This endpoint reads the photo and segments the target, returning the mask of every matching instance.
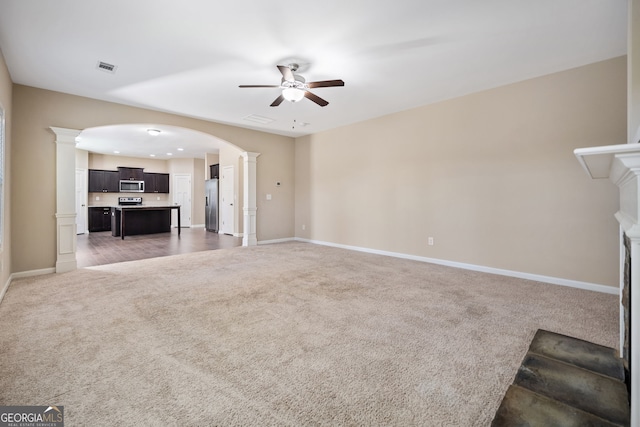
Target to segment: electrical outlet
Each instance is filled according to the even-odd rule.
[[[432,237],[428,237],[428,244],[429,246],[433,246],[434,244],[434,238]]]
[[[272,200],[272,196],[271,194],[267,194],[266,196],[266,200]]]
[[[303,231],[306,230],[306,224],[305,226],[303,223],[302,228]]]

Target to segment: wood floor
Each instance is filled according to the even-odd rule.
[[[77,236],[77,250],[76,255],[79,268],[107,264],[187,253],[239,246],[243,243],[241,238],[207,231],[203,228],[182,228],[180,237],[175,227],[171,232],[146,235],[127,236],[124,240],[119,237],[113,237],[110,232],[95,232]]]

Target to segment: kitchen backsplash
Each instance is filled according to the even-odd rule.
[[[170,198],[170,194],[162,193],[158,194],[154,193],[129,193],[119,192],[117,193],[89,193],[88,204],[90,207],[113,206],[118,206],[118,197],[142,197],[143,203],[144,205],[153,206],[165,206],[172,203]]]

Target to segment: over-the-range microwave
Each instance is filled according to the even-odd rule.
[[[144,181],[126,180],[119,180],[119,192],[144,192]]]

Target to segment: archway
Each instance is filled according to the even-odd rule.
[[[77,138],[83,130],[56,127],[49,127],[56,135],[56,237],[56,272],[64,272],[73,270],[77,268],[76,253],[76,223],[75,188],[76,153]],[[258,153],[246,152],[228,141],[220,140],[241,151],[243,161],[243,178],[242,182],[243,194],[243,246],[257,245],[256,231],[257,227],[256,204],[256,170]]]

